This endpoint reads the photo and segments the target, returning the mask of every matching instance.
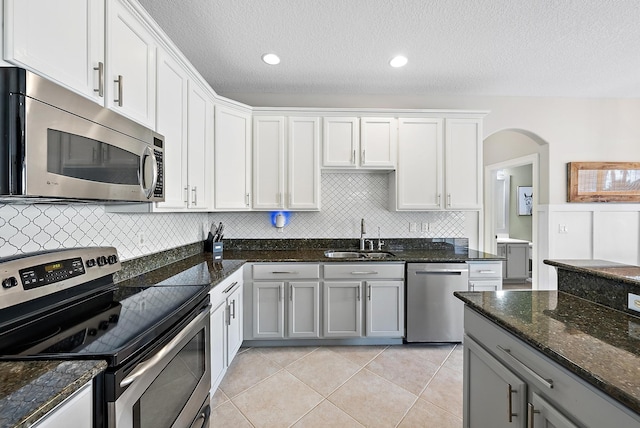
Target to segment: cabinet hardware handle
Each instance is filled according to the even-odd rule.
[[[508,422],[512,424],[512,420],[513,416],[518,416],[518,414],[517,413],[513,413],[512,408],[512,395],[513,393],[517,393],[517,390],[513,389],[511,384],[508,384]]]
[[[226,313],[225,320],[228,327],[231,323],[231,316],[230,305],[226,305]]]
[[[365,154],[366,150],[363,150],[362,153],[362,157],[361,164],[364,165],[366,161],[365,162],[366,157],[365,159]]]
[[[360,301],[360,286],[357,286],[357,301]]]
[[[290,294],[289,292],[290,301],[293,301],[293,288],[292,284],[288,284],[290,285]]]
[[[99,97],[104,97],[104,63],[102,62],[98,62],[98,67],[95,67],[92,69],[98,71],[98,89],[94,89],[94,92],[97,92]]]
[[[450,207],[451,207],[451,195],[449,192],[447,195],[447,206]]]
[[[187,203],[188,203],[188,186],[185,186],[183,190],[184,190],[183,195],[184,193],[184,202]]]
[[[250,197],[249,193],[246,193],[245,196],[245,204],[248,208],[249,206],[250,200],[249,195]]]
[[[223,291],[223,294],[225,294],[227,293],[232,289],[239,283],[237,282],[238,281],[234,282],[228,287]]]
[[[379,273],[375,271],[352,271],[351,274],[354,275],[376,275]]]
[[[283,285],[280,285],[278,288],[278,300],[281,301],[282,299],[282,293]]]
[[[234,320],[236,317],[235,300],[236,299],[232,300],[232,316]]]
[[[118,98],[113,100],[118,106],[122,107],[123,105],[123,76],[118,74],[118,78],[113,82],[118,84],[118,89],[117,94],[118,92]]]
[[[533,404],[532,403],[528,403],[528,413],[527,428],[534,428],[534,415],[537,414],[541,414],[540,410],[536,410]]]
[[[352,155],[352,162],[350,163],[355,164],[356,162],[356,151],[354,148]]]
[[[368,291],[368,295],[367,297],[370,302],[371,300],[371,284],[368,283],[364,283],[367,285]]]
[[[535,378],[549,389],[553,389],[553,380],[545,378],[541,376],[526,365],[512,354],[510,349],[504,348],[498,345],[496,347],[506,355],[514,362],[522,368],[526,372]]]
[[[479,270],[478,273],[481,274],[495,274],[496,272],[492,270]]]
[[[193,205],[196,206],[197,206],[197,186],[193,186],[195,187],[192,187],[192,195]]]
[[[438,194],[437,197],[437,205],[440,205],[441,203],[441,194]]]
[[[299,272],[295,271],[273,271],[270,273],[275,274],[299,274]]]

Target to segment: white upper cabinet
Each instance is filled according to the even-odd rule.
[[[455,119],[445,119],[445,181],[446,195],[445,208],[450,209],[482,209],[482,119]]]
[[[398,166],[390,181],[390,206],[392,210],[482,210],[482,118],[400,118],[398,128]]]
[[[319,128],[320,118],[313,117],[255,116],[253,123],[253,167],[253,209],[260,210],[282,209],[299,210],[320,210]]]
[[[187,172],[187,109],[188,77],[186,72],[181,65],[168,54],[163,51],[159,50],[158,55],[158,85],[156,119],[157,123],[156,130],[165,137],[164,155],[166,160],[164,172],[165,201],[156,203],[157,210],[181,210],[186,208],[188,197]]]
[[[397,120],[394,118],[360,118],[361,130],[360,166],[368,168],[376,168],[393,169],[396,167],[397,149]]]
[[[396,183],[392,183],[390,195],[392,205],[396,203],[396,210],[432,210],[441,208],[444,176],[443,171],[443,119],[435,118],[416,118],[414,119],[399,119],[398,134],[398,166],[395,176]]]
[[[352,168],[357,166],[359,162],[359,119],[354,117],[325,117],[323,120],[323,167],[345,167]]]
[[[367,118],[345,117],[325,117],[323,131],[323,167],[338,168],[394,169],[396,165],[397,149],[397,120],[393,118],[385,118],[371,117]]]
[[[102,104],[104,103],[104,47],[105,9],[104,0],[4,0],[4,34],[5,38],[4,59],[11,63],[38,73]]]
[[[210,208],[211,191],[213,176],[210,167],[213,163],[214,137],[214,105],[209,93],[197,83],[189,80],[188,103],[188,191],[188,209],[193,210],[205,210]]]
[[[226,107],[216,106],[215,111],[214,175],[214,209],[218,211],[245,211],[250,209],[251,167],[251,115],[242,111]]]
[[[107,0],[106,51],[107,55],[106,68],[106,106],[148,127],[154,128],[155,122],[156,69],[155,71],[156,42],[150,30],[133,9],[122,0]]]

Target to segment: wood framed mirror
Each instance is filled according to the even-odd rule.
[[[568,191],[567,202],[640,202],[640,162],[569,162],[567,166]]]

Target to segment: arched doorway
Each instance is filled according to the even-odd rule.
[[[497,237],[501,236],[503,243],[513,239],[531,242],[530,250],[531,266],[531,282],[533,290],[538,288],[538,274],[542,256],[548,252],[547,244],[548,240],[539,232],[546,231],[546,227],[540,227],[540,222],[545,220],[547,216],[541,214],[540,207],[548,205],[549,195],[549,148],[548,143],[532,132],[518,129],[505,129],[497,132],[485,138],[483,151],[484,167],[484,251],[497,254]],[[525,188],[532,186],[533,196],[531,215],[517,213],[517,187]],[[515,180],[510,188],[501,193],[500,173],[504,176],[505,170],[510,177],[512,173],[524,178],[529,170],[528,178]],[[503,198],[505,194],[510,196],[508,205]],[[516,223],[518,228],[516,233]]]

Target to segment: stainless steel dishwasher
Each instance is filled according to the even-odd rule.
[[[461,342],[463,337],[463,302],[453,296],[453,291],[466,291],[468,287],[468,268],[466,263],[407,263],[407,321],[406,342]]]

